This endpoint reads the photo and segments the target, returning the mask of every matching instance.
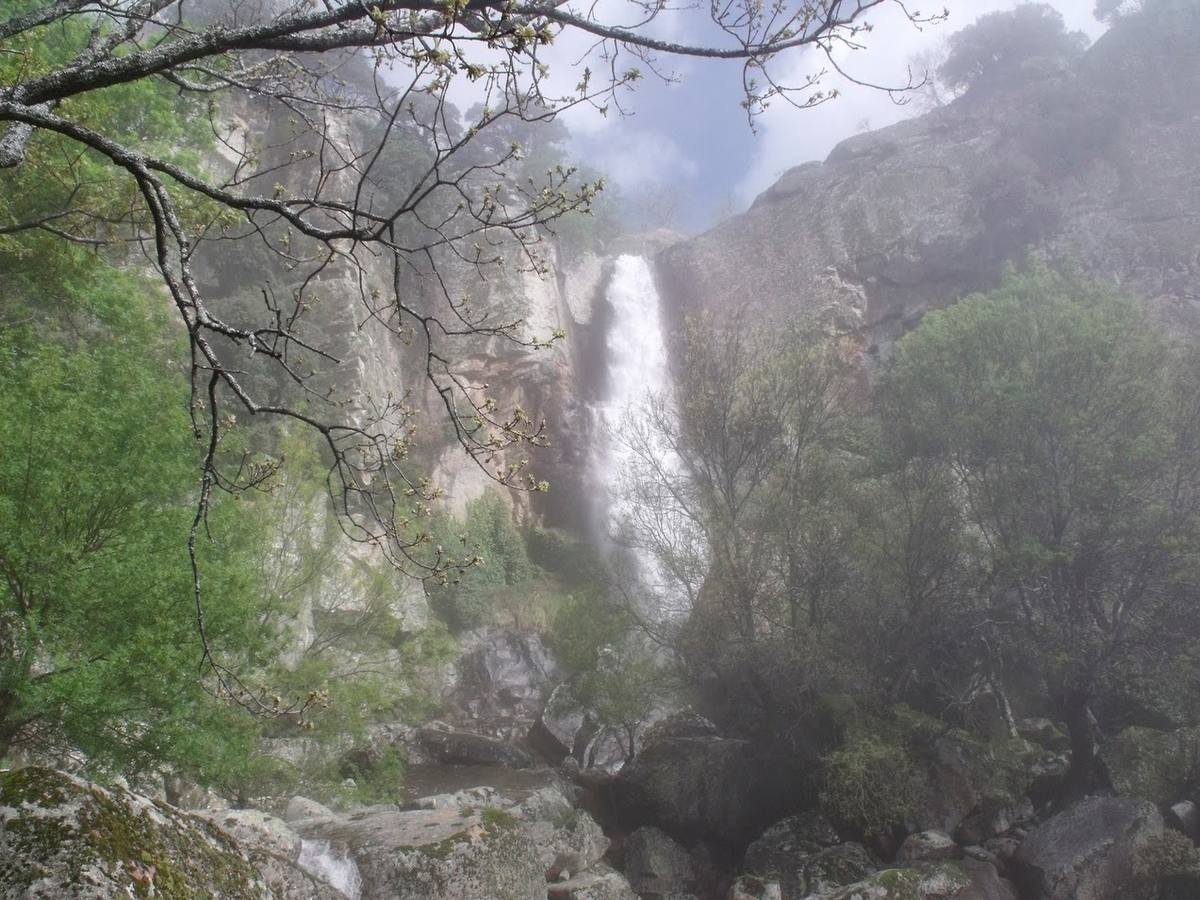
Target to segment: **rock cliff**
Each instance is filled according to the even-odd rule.
[[[844,325],[859,330],[866,350],[882,350],[929,309],[948,304],[969,292],[994,287],[1006,266],[1036,253],[1108,280],[1141,297],[1175,326],[1195,324],[1200,311],[1200,101],[1200,6],[1181,0],[1157,0],[1140,14],[1119,22],[1073,64],[1032,66],[996,85],[976,87],[948,105],[917,118],[842,142],[823,163],[807,163],[789,171],[745,212],[695,239],[667,249],[657,259],[663,290],[677,316],[699,308],[730,310],[746,307],[767,316],[832,310]]]

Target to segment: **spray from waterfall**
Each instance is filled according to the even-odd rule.
[[[345,851],[334,847],[329,841],[303,839],[298,865],[310,874],[332,886],[350,900],[359,900],[362,888],[362,879],[358,868],[353,858]]]

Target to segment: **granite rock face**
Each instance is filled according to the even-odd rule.
[[[237,816],[232,825],[241,835],[241,841],[209,819],[119,788],[104,788],[52,769],[32,767],[0,772],[0,898],[106,898],[118,896],[222,897],[234,900],[337,900],[344,896],[297,866],[298,840],[279,820]]]
[[[672,246],[656,257],[663,290],[677,316],[699,308],[733,311],[746,307],[768,317],[820,312],[859,334],[864,352],[882,351],[929,309],[950,304],[967,293],[995,287],[1005,267],[1035,252],[1115,283],[1144,299],[1172,325],[1195,325],[1200,304],[1200,164],[1194,149],[1200,142],[1200,7],[1186,0],[1156,0],[1141,14],[1121,21],[1073,65],[1014,79],[989,90],[977,89],[928,114],[842,142],[823,163],[807,163],[789,171],[744,213],[689,241]]]
[[[1150,839],[1163,831],[1163,819],[1152,803],[1133,798],[1101,797],[1086,800],[1051,818],[1030,834],[1019,848],[1015,860],[1018,880],[1032,900],[1114,900],[1128,896],[1134,876],[1134,860],[1138,849]]]

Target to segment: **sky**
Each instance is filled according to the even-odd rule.
[[[777,100],[750,128],[741,105],[741,65],[729,62],[685,59],[665,61],[675,80],[668,84],[649,75],[620,100],[625,113],[605,116],[586,108],[570,111],[563,117],[572,134],[571,154],[605,173],[624,199],[636,203],[666,203],[676,211],[676,226],[688,232],[701,231],[720,218],[746,208],[758,194],[794,165],[824,158],[837,143],[853,134],[887,125],[919,112],[915,104],[897,106],[885,92],[859,87],[830,75],[822,85],[839,89],[840,96],[832,102],[804,111]],[[948,36],[985,14],[1015,6],[1019,0],[930,0],[929,8],[947,6],[951,17],[944,23],[918,29],[904,19],[896,5],[886,4],[868,17],[875,29],[864,39],[866,48],[839,56],[839,64],[863,81],[900,85],[907,81],[909,61],[922,52],[935,52]],[[1103,30],[1092,14],[1095,0],[1048,0],[1062,14],[1069,28],[1083,30],[1094,40]],[[805,50],[776,66],[782,80],[795,83],[822,64],[823,58]],[[561,38],[553,47],[552,70],[569,69],[587,49],[587,41],[578,35]],[[699,39],[696,9],[658,24],[658,34],[678,40]],[[618,10],[617,0],[602,0]]]

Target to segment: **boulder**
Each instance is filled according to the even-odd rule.
[[[465,651],[458,661],[456,681],[447,699],[453,710],[452,717],[457,721],[470,724],[471,729],[521,737],[539,716],[545,703],[561,677],[561,669],[539,636],[508,629],[486,628],[462,636],[460,641]]]
[[[1166,825],[1179,831],[1195,842],[1200,836],[1200,810],[1194,802],[1187,800],[1175,803],[1170,806],[1164,817]]]
[[[728,894],[728,900],[781,900],[784,896],[781,885],[779,882],[752,875],[740,875],[733,883]]]
[[[478,900],[485,897],[506,900],[540,900],[546,893],[545,869],[538,848],[525,832],[516,816],[495,806],[482,809],[420,809],[403,811],[382,806],[344,816],[302,820],[296,825],[306,840],[321,840],[348,848],[361,875],[361,900]]]
[[[823,900],[1017,900],[1017,895],[1010,884],[1000,878],[993,867],[986,863],[964,861],[926,864],[911,868],[895,868],[881,871],[858,883],[813,895]]]
[[[1028,797],[1023,797],[1014,802],[984,800],[978,809],[961,823],[955,833],[955,837],[960,844],[980,844],[994,837],[1004,834],[1020,823],[1029,821],[1034,813],[1032,802]]]
[[[619,818],[630,825],[656,825],[678,834],[714,839],[729,844],[745,844],[768,825],[791,812],[811,792],[792,766],[792,760],[765,755],[750,741],[711,737],[671,737],[649,744],[633,764],[624,768],[610,786]]]
[[[283,817],[285,822],[293,822],[301,819],[328,816],[333,814],[329,808],[318,802],[302,796],[294,796],[288,802]]]
[[[1117,797],[1089,798],[1046,821],[1029,835],[1017,852],[1014,863],[1017,878],[1032,900],[1116,900],[1126,896],[1134,877],[1134,860],[1139,849],[1163,830],[1162,817],[1151,803],[1133,798]]]
[[[607,866],[601,865],[561,882],[550,884],[547,891],[548,900],[638,900],[638,896],[623,875]]]
[[[504,741],[469,732],[445,730],[434,728],[423,728],[418,733],[418,739],[421,745],[430,755],[443,764],[454,765],[495,765],[522,768],[532,767],[536,762],[531,755],[522,749]]]
[[[953,833],[963,821],[977,806],[980,798],[965,750],[957,742],[947,738],[941,738],[934,743],[929,764],[930,790],[922,809],[917,818],[917,826],[924,830],[934,830]]]
[[[857,843],[841,843],[836,830],[819,812],[810,811],[780,821],[769,828],[746,849],[741,869],[744,874],[762,881],[766,885],[777,884],[782,900],[797,900],[811,893],[860,880],[878,868],[878,863],[866,849]]]
[[[802,871],[807,893],[821,893],[859,881],[867,877],[877,870],[878,862],[862,845],[850,842],[823,849],[805,859]],[[785,889],[782,895],[784,900],[798,900],[803,894],[789,892]]]
[[[611,843],[594,819],[585,811],[574,808],[568,799],[556,788],[545,788],[536,792],[511,811],[520,820],[522,829],[537,848],[547,879],[555,882],[564,874],[574,876],[589,869],[603,858]]]
[[[1070,740],[1063,725],[1057,724],[1046,718],[1025,718],[1018,723],[1018,733],[1021,738],[1044,749],[1052,751],[1066,751],[1070,749]]]
[[[553,764],[558,764],[575,753],[577,737],[585,725],[586,712],[574,694],[569,683],[563,683],[554,688],[535,722],[531,727],[527,736],[527,743],[538,753]]]
[[[694,858],[688,849],[657,828],[643,827],[626,836],[624,847],[625,874],[634,892],[644,897],[669,896],[680,900],[700,893],[702,888]]]
[[[926,831],[909,835],[904,841],[899,850],[896,862],[905,865],[923,862],[936,862],[960,858],[963,854],[962,850],[948,834],[938,831]]]
[[[107,789],[55,770],[33,767],[0,772],[0,897],[93,898],[140,895],[222,897],[231,900],[279,900],[302,895],[271,885],[231,835],[207,819],[119,788]],[[315,900],[330,900],[337,896],[332,889],[310,878],[281,857],[270,856],[295,885],[305,884],[304,893]]]
[[[196,813],[219,826],[231,835],[244,850],[254,849],[283,858],[293,863],[298,860],[301,849],[301,837],[283,820],[255,809],[205,811]]]

